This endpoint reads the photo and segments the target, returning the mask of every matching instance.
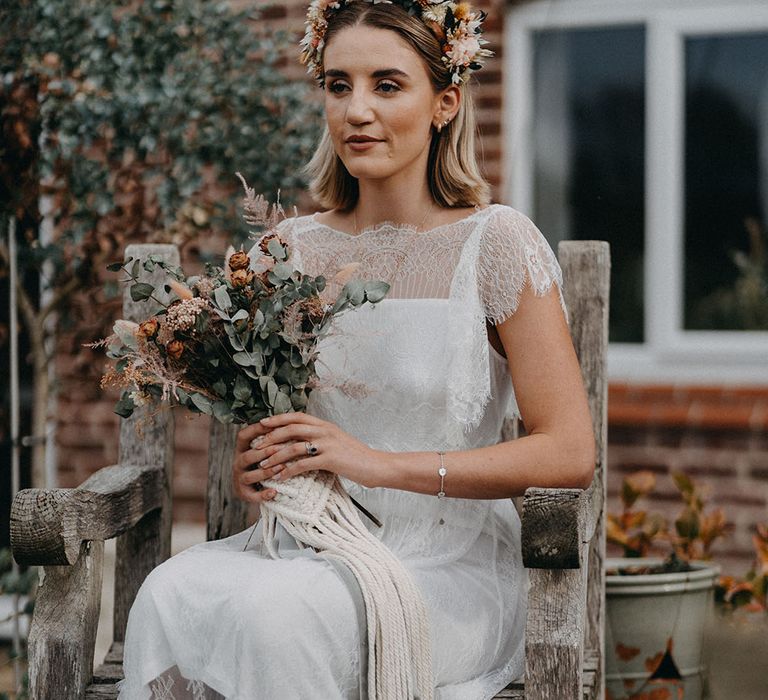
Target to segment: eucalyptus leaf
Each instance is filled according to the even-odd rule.
[[[360,280],[351,280],[345,284],[344,290],[345,289],[350,302],[353,306],[357,306],[363,303],[365,296],[365,288],[364,283]]]
[[[290,265],[283,263],[278,263],[272,268],[272,272],[279,280],[283,281],[289,279],[291,274],[293,271]]]
[[[221,422],[227,424],[232,423],[234,418],[229,406],[226,401],[215,401],[212,408],[214,417]]]
[[[202,412],[206,414],[211,415],[212,411],[212,404],[210,400],[205,396],[196,392],[189,395],[194,405]]]
[[[254,361],[254,356],[247,352],[238,352],[233,355],[232,359],[239,365],[245,367],[256,366],[256,363]]]
[[[222,285],[218,287],[214,290],[214,298],[219,309],[227,312],[232,307],[232,303],[226,287]]]
[[[123,418],[129,418],[133,413],[136,406],[134,402],[126,392],[115,405],[113,409],[115,413]]]
[[[267,390],[268,402],[270,406],[274,407],[276,398],[279,391],[276,382],[270,378],[270,379],[267,385]]]
[[[136,302],[149,299],[153,293],[155,288],[151,285],[147,283],[136,283],[130,286],[130,295],[132,300]]]
[[[233,391],[233,395],[237,400],[245,402],[251,396],[251,388],[250,383],[244,375],[237,375]]]
[[[276,238],[272,238],[269,242],[267,246],[268,251],[276,260],[281,261],[286,260],[286,253],[285,249],[279,242]]]
[[[376,303],[380,301],[385,297],[391,287],[388,283],[381,281],[365,282],[365,294],[368,301],[372,303]]]
[[[293,407],[289,396],[282,391],[278,391],[275,397],[273,406],[275,414],[285,413],[291,411]]]
[[[118,338],[122,344],[133,350],[137,349],[138,343],[135,333],[124,321],[120,320],[113,324],[113,332]]]

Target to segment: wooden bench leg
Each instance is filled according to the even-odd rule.
[[[99,616],[103,568],[103,541],[82,542],[79,559],[73,566],[42,566],[42,575],[36,598],[35,609],[29,636],[30,696],[36,700],[60,700],[64,698],[79,700],[84,697],[86,687],[92,678],[95,642]]]

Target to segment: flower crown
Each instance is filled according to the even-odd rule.
[[[420,18],[432,31],[440,42],[443,62],[451,74],[452,83],[459,84],[468,81],[470,71],[480,69],[484,58],[494,55],[492,51],[481,47],[488,42],[481,37],[481,24],[487,16],[484,11],[471,9],[469,3],[450,0],[312,0],[307,13],[305,36],[300,43],[302,50],[301,60],[322,86],[324,82],[323,78],[322,57],[329,20],[335,12],[354,1],[363,1],[375,4],[397,4],[412,15]]]

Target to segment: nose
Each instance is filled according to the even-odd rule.
[[[369,95],[367,91],[363,89],[353,89],[350,94],[346,111],[346,118],[348,123],[355,125],[367,124],[374,120],[374,116],[372,108],[369,101]]]

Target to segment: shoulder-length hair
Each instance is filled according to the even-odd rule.
[[[436,203],[446,207],[464,207],[489,204],[490,200],[490,186],[481,174],[476,157],[476,121],[471,95],[466,85],[462,85],[459,110],[453,120],[440,131],[432,127],[427,170],[430,191]],[[439,41],[422,20],[410,15],[398,5],[351,2],[334,15],[326,32],[325,39],[326,46],[332,36],[344,28],[360,25],[391,30],[407,41],[425,62],[436,94],[451,84],[451,75],[442,61]],[[348,211],[356,205],[359,194],[358,180],[350,175],[334,148],[326,126],[317,149],[304,170],[310,178],[309,189],[312,196],[323,207]]]

